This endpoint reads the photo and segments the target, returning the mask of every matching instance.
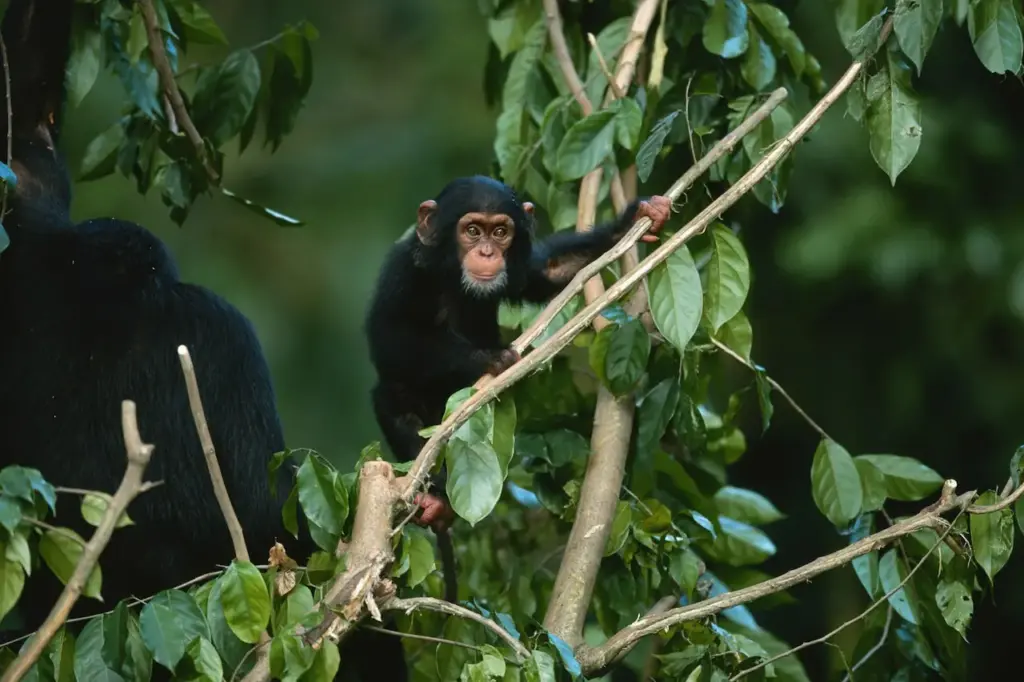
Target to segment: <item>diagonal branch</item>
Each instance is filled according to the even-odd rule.
[[[151,58],[158,74],[160,83],[178,122],[192,144],[212,183],[217,184],[219,180],[219,175],[210,163],[205,143],[190,117],[175,79],[175,75],[164,49],[155,9],[152,0],[137,0],[146,30]]]
[[[143,477],[151,456],[154,446],[142,442],[136,417],[136,407],[134,401],[126,400],[122,402],[122,427],[128,462],[124,476],[93,535],[85,546],[73,572],[47,618],[25,649],[7,669],[2,678],[2,682],[16,682],[24,677],[40,657],[58,630],[63,626],[97,563],[101,554],[109,542],[117,525],[128,506],[144,488]]]

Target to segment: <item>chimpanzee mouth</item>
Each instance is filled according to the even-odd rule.
[[[507,274],[505,270],[502,270],[489,277],[482,277],[463,270],[462,275],[462,284],[463,288],[468,294],[481,297],[485,297],[504,290],[507,280]]]

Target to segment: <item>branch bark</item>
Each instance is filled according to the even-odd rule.
[[[210,163],[206,147],[202,137],[196,128],[188,112],[175,79],[175,75],[164,49],[155,9],[151,0],[137,0],[146,30],[150,55],[157,72],[161,86],[169,101],[178,123],[192,144],[211,181],[215,184],[219,184],[219,175]]]
[[[107,545],[118,522],[131,502],[144,489],[143,476],[151,456],[154,446],[142,442],[136,417],[136,407],[134,401],[126,400],[122,402],[122,428],[128,463],[124,476],[97,528],[84,548],[81,556],[71,576],[45,621],[25,650],[7,669],[2,678],[2,682],[18,682],[38,660],[51,640],[68,618],[101,554]]]

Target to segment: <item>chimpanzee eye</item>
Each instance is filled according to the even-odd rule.
[[[481,233],[479,227],[475,225],[470,225],[466,230],[467,234],[472,237],[479,237]]]
[[[496,238],[504,238],[506,234],[506,228],[502,227],[497,227],[493,232],[493,236]]]

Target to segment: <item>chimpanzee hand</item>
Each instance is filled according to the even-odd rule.
[[[454,512],[446,500],[429,493],[419,493],[414,501],[421,509],[421,513],[413,519],[416,524],[425,527],[431,527],[438,532],[446,530],[454,520]]]
[[[652,219],[652,224],[648,232],[641,237],[641,241],[654,242],[658,240],[656,234],[670,217],[672,205],[672,201],[668,197],[657,195],[651,197],[647,200],[640,201],[632,221],[635,222],[641,218],[646,217]]]
[[[510,348],[506,348],[498,351],[494,351],[488,366],[485,371],[489,375],[497,376],[517,362],[522,358],[518,352]]]

